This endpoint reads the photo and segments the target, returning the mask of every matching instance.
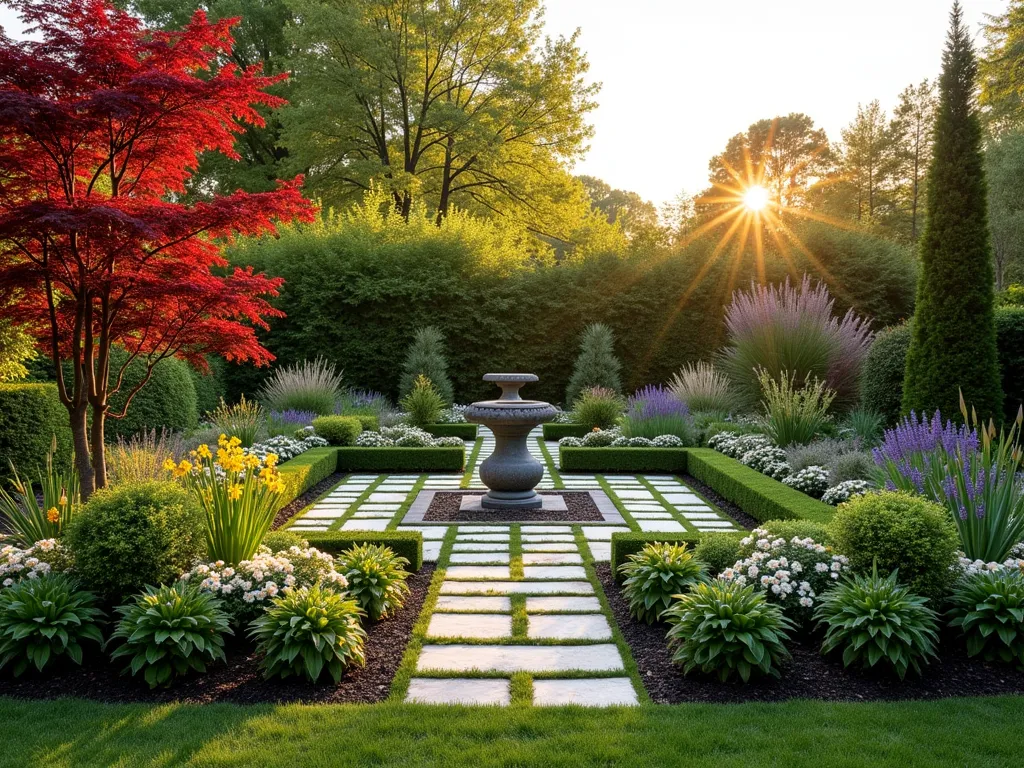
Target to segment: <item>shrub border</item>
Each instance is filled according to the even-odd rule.
[[[440,423],[427,425],[424,430],[435,437],[456,437],[471,442],[476,440],[478,431],[478,425],[474,423]]]
[[[574,423],[545,423],[542,427],[544,440],[550,441],[554,440],[558,440],[564,437],[582,437],[590,431],[585,425]]]
[[[337,449],[337,472],[357,472],[362,471],[385,472],[403,471],[414,472],[461,472],[465,464],[465,447],[341,447]]]
[[[423,535],[417,531],[384,531],[380,532],[366,531],[295,531],[309,542],[310,546],[333,555],[337,555],[355,545],[366,544],[376,544],[388,546],[398,555],[409,559],[409,569],[414,572],[421,570],[423,563]]]

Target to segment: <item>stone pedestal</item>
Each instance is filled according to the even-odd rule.
[[[495,448],[493,453],[480,464],[480,478],[490,491],[480,501],[485,509],[541,509],[544,501],[535,489],[543,477],[543,466],[528,452],[528,434],[538,425],[551,420],[556,414],[555,408],[546,402],[521,399],[518,391],[524,384],[538,381],[538,377],[532,374],[486,374],[483,379],[497,384],[502,390],[502,396],[496,400],[477,402],[468,407],[465,414],[468,421],[485,425],[495,434]]]

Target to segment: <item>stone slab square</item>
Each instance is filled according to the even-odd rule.
[[[525,542],[522,546],[523,552],[578,552],[578,546],[573,542],[540,543],[530,542]]]
[[[422,546],[423,548],[423,560],[430,562],[436,562],[441,554],[442,542],[437,542],[425,541]]]
[[[508,553],[509,549],[507,543],[499,542],[488,543],[486,542],[482,543],[464,542],[456,541],[453,545],[453,552],[501,552]]]
[[[510,529],[508,525],[459,525],[459,533],[467,532],[470,533],[509,533]]]
[[[521,531],[524,534],[571,534],[571,528],[567,526],[537,525],[531,525],[523,524]]]
[[[590,679],[552,680],[548,679],[534,681],[533,685],[534,697],[533,702],[535,706],[557,706],[574,705],[600,707],[613,706],[635,706],[640,704],[630,678],[596,678]]]
[[[695,523],[695,527],[706,528],[734,528],[734,523],[724,520],[702,520]]]
[[[306,512],[302,519],[336,519],[341,517],[345,510],[326,507],[318,506]]]
[[[692,512],[684,509],[680,514],[686,519],[691,520],[716,520],[721,518],[717,513],[711,511],[703,512]]]
[[[588,541],[610,541],[613,533],[618,532],[628,532],[629,528],[593,527],[586,526],[581,528],[584,536]]]
[[[507,706],[511,700],[510,681],[505,679],[418,678],[414,678],[410,680],[406,701],[412,703],[435,704],[491,705]]]
[[[644,520],[642,519],[637,521],[642,531],[649,532],[684,532],[686,529],[682,524],[673,520]]]
[[[527,636],[531,639],[539,640],[544,639],[571,640],[602,640],[611,639],[612,632],[607,620],[602,614],[576,614],[570,615],[545,614],[532,616],[529,619]]]
[[[437,526],[400,526],[398,530],[403,531],[411,531],[420,532],[425,540],[440,540],[444,538],[447,532],[447,527]]]
[[[593,586],[587,581],[464,581],[451,581],[445,580],[441,586],[440,594],[469,595],[492,594],[499,595],[522,594],[553,594],[594,595]]]
[[[456,565],[448,568],[446,574],[446,578],[454,580],[474,580],[487,579],[506,580],[511,578],[509,566],[482,566]]]
[[[427,633],[429,637],[447,638],[492,639],[510,637],[512,632],[512,617],[508,614],[434,613],[430,621]]]
[[[342,525],[341,530],[348,531],[382,531],[386,530],[390,520],[350,520]]]
[[[474,565],[497,564],[502,564],[507,565],[510,560],[510,556],[508,552],[453,552],[448,559],[451,564],[470,564]]]
[[[389,520],[394,516],[394,512],[369,510],[370,511],[358,510],[352,514],[352,519],[384,519]]]
[[[368,497],[367,501],[371,503],[396,503],[400,504],[406,501],[408,494],[404,493],[373,492]]]
[[[587,578],[585,569],[581,566],[567,566],[542,565],[538,566],[524,566],[523,571],[525,579],[565,579],[570,580]]]
[[[621,656],[615,644],[600,644],[575,646],[469,645],[460,644],[432,645],[423,646],[417,665],[418,670],[468,671],[475,670],[509,673],[520,672],[555,672],[575,670],[592,671],[615,671],[623,668]]]
[[[623,507],[630,512],[649,512],[664,511],[665,507],[660,502],[648,503],[642,503],[626,502]]]
[[[522,533],[521,538],[524,543],[531,543],[574,542],[575,538],[571,535],[555,534],[532,534]]]
[[[509,542],[509,533],[498,534],[490,533],[463,533],[460,531],[457,535],[456,540],[461,542],[466,541],[489,542]]]
[[[598,542],[588,542],[592,557],[595,561],[602,562],[609,562],[611,558],[611,547],[610,543]]]
[[[616,495],[621,499],[632,499],[653,500],[653,495],[649,490],[637,489],[613,489]]]
[[[435,605],[435,611],[442,613],[454,613],[465,612],[478,613],[482,612],[489,613],[506,613],[511,611],[511,602],[509,597],[495,596],[462,596],[440,595]],[[582,598],[543,598],[561,600],[584,599]],[[596,602],[597,598],[586,598]],[[534,598],[527,598],[528,601]]]
[[[703,499],[691,493],[668,493],[663,495],[666,501],[671,504],[706,504]]]
[[[669,520],[673,519],[672,514],[665,512],[632,512],[632,517],[637,520]]]
[[[602,609],[598,597],[585,597],[555,596],[545,597],[526,597],[526,613],[554,613],[577,612],[598,612]]]
[[[532,552],[522,554],[522,561],[525,566],[548,565],[581,565],[583,562],[582,557],[578,552],[570,553],[556,553]]]

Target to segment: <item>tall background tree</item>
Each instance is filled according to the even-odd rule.
[[[228,21],[210,23],[198,11],[182,32],[147,32],[138,19],[100,0],[66,3],[43,0],[19,0],[14,4],[33,36],[17,42],[0,35],[0,221],[0,282],[15,298],[0,308],[0,319],[18,319],[53,360],[60,398],[69,414],[83,497],[106,484],[104,428],[107,417],[122,417],[159,362],[176,355],[205,368],[204,353],[214,353],[231,360],[265,363],[273,358],[257,341],[254,328],[276,313],[268,302],[281,282],[245,269],[227,270],[215,239],[237,233],[255,235],[273,231],[276,219],[312,219],[312,208],[293,183],[259,195],[241,192],[191,205],[168,201],[182,195],[198,154],[213,149],[235,158],[234,141],[243,124],[262,122],[255,105],[277,106],[280,101],[264,92],[275,81],[229,62],[232,42]],[[126,368],[139,359],[145,363],[145,375],[125,386]],[[121,411],[111,411],[111,396],[123,396]],[[125,351],[119,366],[110,364],[118,346]]]
[[[934,155],[927,179],[927,216],[920,251],[922,265],[915,318],[904,383],[903,410],[929,413],[937,408],[950,419],[959,414],[959,390],[982,417],[1002,416],[1003,394],[1001,388],[993,313],[993,269],[986,208],[986,188],[982,150],[982,132],[975,93],[978,66],[970,36],[964,24],[961,5],[954,3],[939,85],[939,104],[935,134]]]
[[[1007,10],[1002,14],[990,16],[983,30],[986,41],[980,68],[981,95],[980,100],[985,121],[991,133],[996,135],[1005,132],[1024,128],[1024,23],[1024,0],[1009,0]]]
[[[1010,283],[1024,281],[1024,131],[1013,131],[990,140],[986,153],[986,174],[989,190],[989,215],[995,266],[995,285],[997,290],[1003,290]]]
[[[892,149],[892,138],[889,132],[885,113],[877,99],[866,105],[858,105],[856,119],[842,131],[842,146],[840,154],[840,165],[844,180],[851,186],[854,217],[860,224],[869,225],[876,222],[880,215],[888,211],[889,195],[887,172]]]
[[[895,224],[893,228],[896,238],[914,242],[918,240],[924,215],[925,179],[931,157],[936,106],[935,85],[927,79],[916,85],[908,86],[900,95],[889,129],[891,144],[891,171],[893,178],[893,191],[896,208],[894,212]]]

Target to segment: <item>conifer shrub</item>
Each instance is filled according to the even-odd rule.
[[[621,365],[615,354],[613,333],[609,327],[600,323],[593,323],[585,328],[581,338],[580,349],[566,392],[565,404],[568,407],[573,405],[583,390],[594,387],[601,387],[616,393],[622,392],[622,385],[620,375]]]
[[[413,390],[419,376],[424,376],[431,381],[446,406],[450,405],[454,402],[453,389],[448,373],[448,365],[444,350],[444,336],[437,327],[428,326],[417,331],[407,353],[399,385],[400,398],[406,398]]]

